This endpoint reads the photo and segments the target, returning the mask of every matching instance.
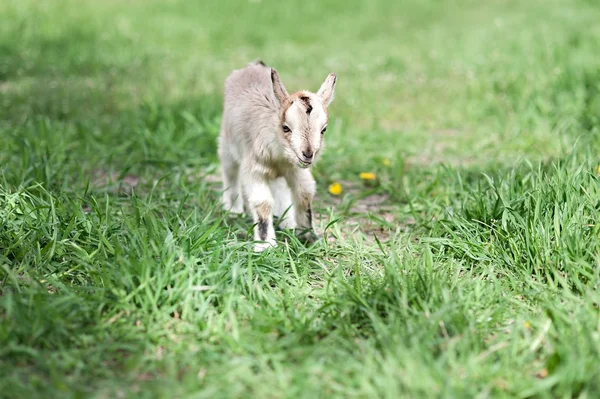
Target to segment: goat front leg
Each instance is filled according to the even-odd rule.
[[[273,212],[274,200],[268,183],[264,176],[250,172],[243,177],[243,188],[247,198],[248,207],[252,215],[255,224],[254,231],[254,238],[256,242],[254,249],[257,252],[261,252],[271,246],[276,246],[275,234],[273,224]]]
[[[285,177],[291,190],[293,199],[296,227],[296,231],[300,239],[306,243],[313,243],[318,238],[313,229],[312,207],[312,203],[316,190],[316,184],[312,175],[308,169],[295,169]]]

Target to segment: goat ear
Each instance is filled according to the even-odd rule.
[[[317,94],[322,100],[326,107],[333,101],[334,97],[334,92],[337,78],[335,73],[330,73],[318,91]]]
[[[280,78],[278,73],[276,69],[271,68],[271,78],[273,86],[273,90],[274,94],[280,105],[283,105],[288,99],[289,95]]]

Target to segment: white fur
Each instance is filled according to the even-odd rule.
[[[280,228],[294,228],[296,225],[291,191],[288,186],[284,177],[280,177],[270,182],[270,189],[275,201],[273,212],[274,216],[281,218],[283,216],[285,217],[280,222]]]
[[[328,120],[327,107],[333,99],[336,77],[331,73],[316,94],[304,90],[289,96],[277,72],[261,63],[253,63],[243,69],[232,72],[226,81],[223,118],[219,140],[219,156],[222,168],[224,189],[223,204],[225,209],[237,213],[242,213],[245,207],[251,214],[255,223],[254,237],[257,242],[254,250],[261,251],[276,244],[273,223],[273,215],[280,216],[287,212],[281,226],[285,228],[313,228],[309,210],[315,193],[316,185],[309,168],[313,164],[322,149],[323,139],[322,131]],[[284,127],[291,129],[289,133],[284,132]]]

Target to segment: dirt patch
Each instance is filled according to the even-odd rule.
[[[369,241],[375,241],[375,237],[382,242],[388,241],[394,232],[408,229],[416,222],[411,218],[399,219],[395,211],[396,207],[390,203],[388,194],[374,192],[366,195],[361,195],[365,189],[363,183],[343,181],[344,192],[357,198],[349,202],[349,206],[346,210],[343,197],[326,195],[316,198],[318,202],[338,209],[342,215],[341,220],[337,223],[341,232],[340,238],[345,239],[360,233]],[[328,214],[322,213],[318,216],[325,226],[331,221]],[[337,240],[335,236],[328,234],[327,239],[331,242]]]
[[[216,172],[212,173],[208,173],[200,171],[201,172],[190,173],[187,180],[190,184],[191,183],[197,182],[202,180],[215,186],[220,185],[222,182],[221,174]]]
[[[90,185],[95,188],[105,189],[110,192],[129,192],[140,184],[140,179],[138,175],[129,174],[121,176],[121,174],[115,172],[111,172],[101,169],[97,169],[92,172],[90,181]]]

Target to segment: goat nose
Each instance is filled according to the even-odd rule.
[[[303,156],[307,159],[311,159],[313,157],[314,153],[311,149],[306,150],[302,151]]]

